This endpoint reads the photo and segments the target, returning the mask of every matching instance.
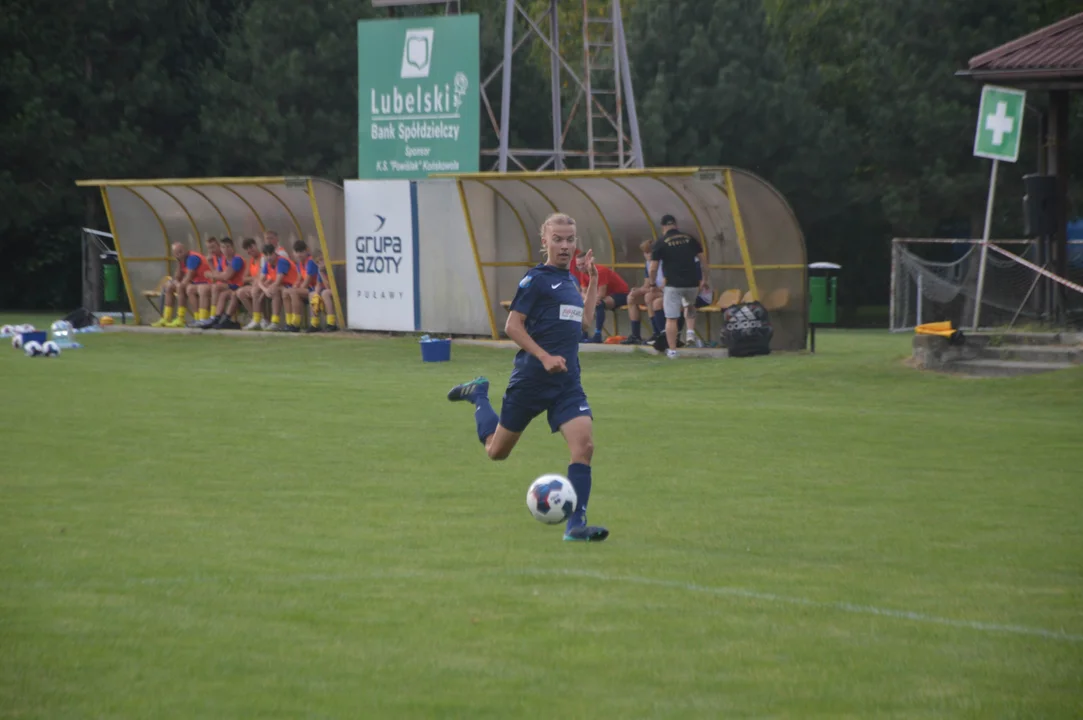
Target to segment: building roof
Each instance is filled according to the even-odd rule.
[[[1083,87],[1083,13],[1079,13],[1033,32],[971,58],[968,64],[968,69],[957,74],[984,81],[1004,81],[1016,84],[1040,85],[1067,89]]]

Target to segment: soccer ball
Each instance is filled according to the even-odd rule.
[[[44,351],[41,344],[36,341],[30,341],[24,344],[23,350],[28,357],[34,357],[42,355]]]
[[[22,324],[15,327],[16,332],[22,333],[35,332],[35,327],[31,324]]]
[[[555,524],[563,522],[576,510],[578,501],[576,493],[570,481],[561,475],[553,474],[547,474],[538,478],[531,484],[526,497],[528,509],[537,520],[546,524]]]
[[[15,334],[12,339],[12,348],[18,350],[23,348],[22,334]]]
[[[50,340],[45,342],[42,346],[42,350],[45,357],[57,357],[60,353],[60,346],[54,341]]]
[[[54,336],[65,337],[74,329],[71,323],[65,320],[59,320],[52,323],[51,327],[51,331]]]
[[[15,327],[11,325],[4,325],[0,330],[0,337],[8,337],[15,334]]]

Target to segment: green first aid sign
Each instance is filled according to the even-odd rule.
[[[1025,91],[993,86],[983,86],[974,145],[974,156],[1009,162],[1015,162],[1018,158],[1025,105]]]
[[[359,179],[421,179],[432,173],[478,172],[480,144],[479,47],[479,24],[477,15],[435,16],[358,22],[359,102]]]

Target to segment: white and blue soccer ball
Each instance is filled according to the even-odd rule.
[[[18,333],[13,336],[12,341],[12,345],[13,349],[19,350],[23,348],[23,342],[21,333]]]
[[[59,346],[55,341],[49,340],[42,344],[42,354],[46,357],[58,357],[61,351]]]
[[[34,357],[41,356],[44,352],[41,343],[32,340],[24,344],[23,350],[28,357]]]
[[[24,333],[33,332],[37,329],[31,324],[21,324],[14,327],[17,333]]]
[[[557,524],[563,522],[575,512],[578,502],[577,495],[571,483],[566,477],[556,474],[547,474],[539,477],[529,486],[526,499],[529,512],[539,521],[546,524]]]
[[[0,337],[9,337],[15,334],[15,327],[12,325],[3,325],[0,329]]]

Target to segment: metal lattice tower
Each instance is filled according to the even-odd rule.
[[[550,0],[548,9],[537,18],[531,18],[517,0],[506,0],[503,60],[481,83],[482,102],[499,140],[497,149],[482,149],[483,156],[497,157],[492,169],[506,172],[510,169],[523,171],[564,170],[571,166],[588,168],[643,168],[643,157],[620,5],[620,0],[610,0],[603,13],[591,13],[587,0],[581,0],[583,13],[582,67],[577,71],[561,52],[558,16],[558,0]],[[549,52],[552,131],[552,146],[547,148],[510,148],[509,141],[511,127],[512,57],[529,40],[540,40]],[[584,149],[565,148],[566,135],[578,117],[585,123],[586,145]],[[499,122],[488,98],[488,87],[499,73],[502,82]],[[569,112],[565,118],[561,90],[565,78],[574,83],[575,95]],[[517,40],[514,36],[517,15],[525,20],[528,28]]]

